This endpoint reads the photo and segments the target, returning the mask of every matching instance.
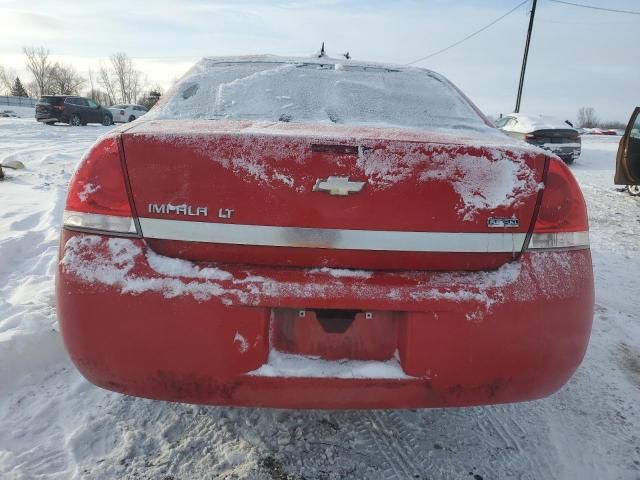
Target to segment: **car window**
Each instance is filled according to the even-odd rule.
[[[635,122],[630,133],[631,138],[640,139],[640,116],[639,114],[636,118]]]
[[[180,81],[170,94],[165,95],[154,112],[154,118],[233,119],[293,122],[318,122],[351,125],[376,125],[428,129],[433,128],[486,130],[490,128],[473,108],[445,78],[433,72],[415,68],[405,70],[375,66],[338,64],[263,62],[211,62],[205,59]]]
[[[77,99],[73,97],[68,97],[70,98],[66,98],[64,102],[65,104],[78,105],[78,104],[76,101]]]
[[[90,99],[86,99],[88,100],[85,100],[90,108],[97,108],[98,106],[98,104],[94,101]]]
[[[42,97],[38,100],[37,104],[46,104],[55,105],[61,103],[62,99],[63,98],[57,97]]]

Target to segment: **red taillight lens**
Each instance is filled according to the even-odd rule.
[[[562,161],[550,157],[548,173],[536,222],[529,246],[530,249],[575,248],[588,248],[589,244],[588,231],[588,219],[586,205],[578,184],[568,167]]]
[[[564,163],[554,158],[550,158],[547,178],[542,196],[542,200],[534,230],[535,233],[588,231],[588,220],[586,206],[580,189],[572,173]]]
[[[66,200],[64,224],[68,228],[90,229],[124,233],[136,233],[131,205],[130,205],[121,162],[117,139],[112,137],[100,140],[85,154],[71,180]]]
[[[117,140],[113,138],[107,138],[94,145],[84,156],[71,180],[66,203],[66,210],[81,212],[132,217],[132,211],[130,206],[120,159]]]

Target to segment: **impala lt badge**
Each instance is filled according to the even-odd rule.
[[[348,177],[331,176],[326,179],[317,179],[312,191],[326,192],[331,195],[346,196],[352,193],[360,192],[363,188],[366,182],[350,181]]]

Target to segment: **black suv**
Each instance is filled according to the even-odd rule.
[[[67,123],[73,126],[84,125],[88,123],[99,123],[105,126],[113,124],[113,118],[111,112],[91,99],[77,96],[65,96],[54,95],[50,96],[42,96],[36,105],[35,110],[35,117],[37,121],[52,125],[57,122]]]

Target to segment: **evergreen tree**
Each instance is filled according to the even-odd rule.
[[[23,97],[28,97],[28,95],[26,91],[19,78],[20,77],[16,77],[14,84],[11,89],[11,94],[12,96]]]

